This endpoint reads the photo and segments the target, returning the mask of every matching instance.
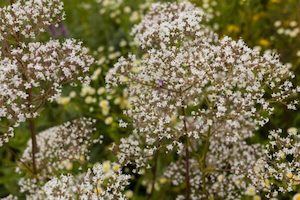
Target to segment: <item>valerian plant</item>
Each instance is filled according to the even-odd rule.
[[[45,43],[35,42],[30,41],[35,39],[38,34],[45,31],[48,25],[61,21],[64,17],[62,9],[62,2],[55,0],[31,1],[20,0],[0,9],[1,21],[0,39],[2,43],[0,57],[1,69],[1,76],[0,80],[1,88],[0,101],[1,121],[5,121],[4,128],[9,129],[1,134],[0,144],[7,142],[9,137],[13,137],[13,128],[19,125],[19,123],[29,119],[33,137],[33,143],[35,143],[34,134],[34,124],[33,119],[37,116],[40,109],[47,100],[51,101],[60,94],[62,85],[68,83],[78,81],[84,82],[88,80],[85,74],[88,72],[89,67],[94,60],[87,54],[88,50],[72,39],[68,39],[61,43],[57,40],[51,40]],[[32,146],[35,148],[36,144]]]
[[[123,174],[119,164],[114,163],[112,168],[105,163],[102,164],[96,163],[92,168],[88,169],[86,173],[77,176],[67,175],[63,175],[58,178],[54,178],[45,184],[43,188],[39,192],[39,199],[64,199],[69,200],[78,199],[82,200],[91,199],[99,199],[103,200],[110,199],[118,199],[122,200],[127,199],[123,193],[124,189],[129,183],[130,176]]]
[[[0,146],[8,142],[9,138],[13,137],[14,129],[22,122],[28,121],[31,137],[15,171],[23,176],[19,181],[20,191],[26,199],[109,199],[124,199],[123,191],[128,184],[130,176],[122,174],[122,168],[118,163],[113,163],[112,167],[106,163],[96,164],[85,172],[78,175],[70,175],[74,164],[78,166],[76,170],[79,171],[87,166],[89,158],[89,149],[92,144],[101,142],[101,138],[95,138],[94,132],[95,120],[84,118],[71,121],[59,126],[50,128],[38,134],[36,132],[36,124],[34,120],[38,115],[43,106],[47,101],[51,102],[61,95],[62,86],[69,83],[73,84],[80,83],[87,84],[90,79],[88,75],[89,67],[95,61],[88,53],[88,49],[82,46],[80,42],[73,39],[68,39],[61,41],[51,39],[45,43],[37,42],[38,36],[50,26],[55,26],[64,19],[63,4],[60,0],[11,0],[11,4],[0,9],[0,40],[1,44],[0,59],[0,104],[1,122],[3,126],[3,132],[0,136]],[[18,199],[14,196],[10,195],[4,199]]]
[[[251,177],[255,187],[265,192],[268,198],[277,198],[279,194],[284,193],[295,191],[300,183],[300,169],[299,171],[300,161],[299,153],[300,147],[300,139],[298,131],[296,128],[290,128],[285,135],[281,129],[271,131],[269,135],[270,142],[266,146],[264,150],[264,156],[258,159],[253,169]]]
[[[130,176],[122,173],[122,167],[117,163],[104,162],[103,164],[96,163],[85,172],[75,175],[71,173],[74,164],[78,163],[82,167],[89,162],[89,148],[92,144],[99,143],[99,139],[94,139],[92,134],[94,130],[95,120],[84,118],[68,122],[60,126],[54,127],[38,134],[37,139],[39,146],[39,151],[37,155],[38,172],[34,177],[28,169],[31,159],[30,155],[32,150],[30,140],[20,161],[20,167],[16,170],[25,176],[19,180],[19,185],[22,193],[26,193],[26,199],[34,199],[38,200],[49,199],[57,200],[62,199],[125,199],[124,190],[129,183]]]
[[[0,139],[0,146],[7,142],[14,133],[14,128],[18,126],[21,122],[28,121],[32,139],[32,167],[33,173],[37,172],[35,155],[38,150],[37,144],[34,118],[36,118],[40,110],[47,101],[52,101],[61,94],[62,85],[69,83],[86,82],[89,80],[87,74],[89,67],[93,62],[93,58],[88,55],[88,49],[83,47],[80,42],[78,42],[73,39],[68,39],[62,42],[52,39],[44,43],[36,42],[37,36],[46,30],[49,25],[56,24],[64,19],[63,6],[62,2],[58,0],[18,0],[11,4],[0,9],[0,40],[1,44],[0,55],[0,75],[0,113],[2,128]]]
[[[264,147],[259,144],[249,144],[248,139],[252,137],[255,131],[266,124],[273,113],[275,104],[283,104],[289,109],[296,109],[297,101],[293,99],[299,91],[299,87],[295,87],[291,81],[295,76],[288,67],[280,62],[277,54],[264,53],[251,49],[241,40],[235,41],[228,37],[219,38],[214,32],[205,26],[206,16],[202,10],[187,2],[177,3],[154,4],[149,12],[142,21],[132,30],[137,42],[144,53],[141,57],[131,55],[127,58],[121,58],[106,77],[108,89],[122,85],[127,86],[131,107],[124,112],[132,119],[133,133],[127,138],[121,140],[118,157],[120,162],[126,164],[135,164],[137,172],[143,172],[145,168],[151,167],[153,175],[152,186],[149,197],[153,194],[157,173],[158,157],[171,153],[176,154],[176,160],[167,167],[164,176],[171,178],[171,185],[181,185],[185,194],[179,194],[177,199],[237,199],[244,195],[255,195],[257,189],[253,185],[256,179],[252,172],[255,167],[257,160],[265,158]],[[123,121],[120,126],[127,126]]]
[[[17,172],[24,176],[19,180],[20,192],[27,194],[27,199],[32,199],[36,198],[37,191],[50,179],[62,173],[63,172],[72,170],[74,164],[78,163],[82,165],[89,160],[89,147],[95,143],[100,143],[99,139],[94,139],[93,136],[95,121],[87,118],[83,118],[68,122],[58,127],[53,127],[38,134],[37,135],[38,152],[36,154],[36,158],[37,170],[36,174],[33,174],[32,167],[32,144],[30,139],[19,162],[19,167],[17,168]]]
[[[85,85],[80,94],[87,104],[95,104],[98,99],[103,116],[108,116],[110,109],[110,100],[116,88],[123,89],[126,96],[124,103],[124,114],[131,118],[132,133],[115,147],[117,160],[91,164],[89,159],[91,146],[103,142],[95,133],[95,120],[88,118],[79,118],[36,134],[36,118],[46,102],[56,101],[63,104],[71,99],[59,98],[64,84],[89,83],[88,71],[94,60],[80,43],[73,39],[40,41],[39,36],[49,28],[57,26],[64,18],[63,5],[60,0],[17,0],[0,9],[0,116],[1,124],[0,147],[14,135],[14,129],[24,122],[28,122],[31,136],[26,148],[18,163],[16,171],[22,177],[19,181],[20,193],[27,199],[45,200],[78,199],[82,200],[93,199],[127,199],[128,195],[124,192],[129,185],[131,176],[124,173],[124,166],[141,175],[147,186],[148,199],[154,199],[158,182],[168,184],[178,199],[224,199],[233,200],[248,197],[259,200],[263,194],[267,199],[276,199],[282,194],[296,191],[300,181],[299,159],[300,138],[296,128],[289,129],[285,135],[281,129],[269,132],[269,141],[266,145],[255,143],[251,140],[258,129],[266,125],[274,111],[276,105],[282,104],[288,109],[296,110],[297,101],[293,99],[300,90],[292,82],[295,76],[290,70],[290,66],[280,62],[278,55],[268,52],[264,53],[248,47],[243,40],[236,41],[226,36],[220,37],[206,25],[209,15],[189,2],[173,3],[155,3],[140,23],[133,28],[134,39],[140,48],[141,54],[128,56],[119,60],[106,76],[107,88],[96,89]],[[113,11],[110,17],[119,16],[118,9],[123,2],[116,0],[117,6],[107,1],[95,1]],[[102,70],[97,69],[91,77],[96,81]],[[129,124],[120,119],[119,124],[120,128],[126,128]],[[137,12],[130,17],[131,22],[139,19]],[[107,99],[95,97],[96,91],[99,96],[107,92]],[[106,117],[105,124],[111,124],[114,118]],[[10,194],[6,199],[19,199]],[[128,6],[123,13],[131,13]],[[110,59],[115,59],[120,54],[114,54]],[[143,13],[148,4],[140,8]],[[73,92],[69,98],[77,95]],[[148,174],[152,176],[149,181]]]

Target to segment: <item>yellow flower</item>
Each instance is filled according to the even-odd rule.
[[[104,161],[102,165],[103,171],[104,173],[108,173],[111,169],[111,166],[110,161],[105,161],[105,163]]]
[[[227,32],[232,33],[236,33],[240,32],[240,29],[237,25],[231,24],[227,26]]]
[[[299,176],[294,176],[294,178],[292,178],[296,181],[300,181],[300,176],[298,175]]]
[[[217,178],[218,182],[222,182],[224,179],[224,175],[219,175]]]
[[[138,73],[140,70],[140,68],[135,66],[136,67],[132,67],[131,71],[134,73]]]
[[[268,179],[264,179],[266,180],[262,181],[262,185],[267,188],[270,188],[270,181]]]
[[[64,169],[70,170],[74,167],[73,166],[72,162],[71,162],[68,160],[64,160],[62,163],[62,165],[66,168]]]
[[[266,47],[270,46],[270,44],[269,40],[262,38],[261,38],[258,43],[259,43],[259,45],[266,48]]]
[[[106,92],[106,89],[104,87],[100,87],[97,91],[97,94],[100,95],[101,95]]]
[[[135,11],[131,13],[130,20],[131,22],[135,22],[139,20],[140,18],[140,16],[138,12],[136,11]]]
[[[79,158],[79,159],[81,162],[85,161],[85,158],[82,154]]]
[[[289,135],[296,135],[298,131],[297,129],[298,128],[292,127],[288,129],[287,132]]]
[[[102,189],[100,187],[96,187],[98,188],[95,188],[95,193],[98,195],[102,193]]]
[[[119,171],[120,167],[120,165],[119,164],[115,164],[113,165],[113,169],[115,172]]]
[[[277,3],[280,3],[282,1],[280,0],[270,0],[270,3],[275,3],[273,4]]]
[[[127,45],[127,43],[124,39],[122,40],[121,40],[119,45],[121,46],[119,47],[123,47]]]
[[[299,185],[300,183],[299,181],[293,181],[293,183],[291,184],[295,185]]]
[[[127,190],[125,193],[125,196],[128,198],[132,198],[133,196],[133,192],[131,190]]]
[[[71,91],[69,94],[70,99],[71,98],[75,98],[77,94],[76,93],[75,91]]]
[[[91,104],[97,101],[96,100],[96,99],[91,96],[87,96],[85,99],[85,103],[87,104]]]
[[[105,117],[106,116],[109,114],[109,107],[105,108],[102,109],[102,113]]]
[[[261,200],[261,197],[257,195],[256,194],[253,198],[253,200]]]
[[[255,14],[252,19],[254,20],[252,21],[257,21],[266,16],[266,13],[265,12],[261,12],[256,14]]]
[[[253,186],[249,186],[247,189],[245,194],[249,196],[254,196],[256,193],[256,188]]]
[[[124,7],[124,12],[126,13],[130,13],[131,12],[131,8],[129,6],[125,6],[127,7]]]
[[[293,200],[300,200],[300,193],[298,193],[293,196]]]
[[[113,118],[111,117],[107,117],[105,120],[105,124],[108,125],[112,123],[113,122]]]
[[[101,108],[106,109],[104,108],[108,108],[109,104],[110,103],[106,100],[101,100],[99,104]]]
[[[240,180],[235,180],[234,183],[238,186],[240,186],[241,182]]]
[[[120,77],[120,81],[124,83],[126,83],[128,81],[128,77],[121,75]]]
[[[122,99],[120,103],[121,108],[124,108],[122,109],[126,108],[130,108],[132,106],[128,103],[130,102],[126,99]]]
[[[57,103],[61,105],[65,105],[69,103],[71,99],[70,97],[61,97],[57,99]]]
[[[293,174],[290,172],[289,171],[286,175],[289,179],[293,178]]]
[[[114,104],[118,105],[119,103],[120,105],[121,100],[121,99],[122,98],[118,97],[114,100]]]
[[[167,182],[167,179],[163,177],[164,178],[160,178],[159,181],[162,185],[163,184]]]

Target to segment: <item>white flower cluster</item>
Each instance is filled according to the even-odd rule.
[[[81,118],[71,122],[67,122],[63,125],[54,127],[42,132],[37,135],[38,150],[36,154],[37,175],[32,178],[32,145],[31,140],[29,140],[26,148],[20,160],[17,170],[18,173],[22,173],[25,177],[20,179],[19,184],[22,192],[26,192],[32,194],[34,194],[38,188],[55,175],[59,174],[63,170],[71,170],[74,162],[78,162],[82,163],[89,159],[89,148],[92,144],[102,142],[97,139],[93,139],[93,136],[95,121],[87,118]]]
[[[129,183],[130,176],[122,174],[119,164],[114,163],[111,169],[107,164],[103,163],[104,164],[96,164],[84,174],[77,176],[67,175],[63,175],[58,178],[54,178],[47,182],[41,190],[38,195],[37,199],[43,199],[58,200],[62,199],[67,200],[79,199],[80,200],[95,199],[99,200],[116,199],[122,200],[127,199],[123,193],[124,189]]]
[[[244,142],[228,143],[224,143],[224,141],[220,141],[216,138],[211,140],[210,149],[207,155],[206,167],[202,164],[201,158],[190,159],[189,164],[190,175],[191,193],[190,198],[194,200],[212,198],[229,199],[227,200],[241,199],[241,197],[247,189],[251,181],[248,177],[248,173],[252,171],[258,157],[262,156],[262,147],[259,145],[249,145]],[[182,160],[172,163],[165,169],[164,176],[170,180],[173,186],[180,186],[184,185],[186,181],[185,178],[186,175],[185,168],[186,163]],[[179,195],[177,199],[185,199],[184,196]]]
[[[56,25],[60,21],[64,20],[63,3],[61,0],[17,0],[13,4],[0,8],[0,41],[4,41],[8,42],[14,38],[20,40],[23,38],[30,38],[34,39],[40,33],[46,31],[49,25]]]
[[[2,200],[18,200],[18,198],[12,195],[8,195],[10,196],[7,196],[3,198],[0,199]]]
[[[172,45],[180,44],[187,39],[195,38],[196,37],[205,39],[209,41],[214,39],[215,37],[214,33],[207,29],[203,23],[207,20],[204,12],[199,8],[195,9],[195,6],[189,3],[184,2],[184,3],[175,4],[170,3],[166,4],[156,3],[152,5],[151,9],[144,18],[138,25],[134,27],[132,32],[135,37],[135,41],[143,48],[152,48],[156,47],[161,48]]]
[[[272,103],[277,102],[283,103],[286,99],[297,92],[292,83],[288,79],[295,77],[287,67],[279,62],[277,55],[266,55],[262,56],[257,52],[247,47],[243,41],[234,41],[230,38],[226,37],[215,42],[208,42],[201,37],[185,41],[181,39],[181,44],[169,45],[169,37],[162,37],[164,43],[168,45],[160,49],[149,49],[142,59],[138,59],[132,55],[127,59],[121,58],[115,66],[107,76],[108,87],[115,86],[119,84],[127,84],[131,98],[129,103],[134,106],[126,112],[133,120],[138,133],[145,136],[148,144],[152,145],[159,140],[177,141],[181,136],[186,135],[197,140],[205,135],[210,128],[213,133],[232,141],[249,137],[257,125],[264,125],[268,120],[265,114],[271,115],[273,108]],[[184,27],[190,32],[182,32],[180,38],[188,37],[194,29],[193,25]],[[177,6],[182,8],[182,4],[163,4],[159,7]],[[288,107],[294,110],[296,102],[291,102]],[[153,37],[160,38],[153,31]],[[168,17],[174,13],[165,13]],[[194,30],[198,32],[198,27]],[[160,15],[156,16],[160,19]]]
[[[141,167],[146,167],[147,159],[148,161],[149,157],[153,156],[153,152],[147,152],[147,149],[143,149],[140,145],[141,144],[138,139],[138,135],[131,134],[128,138],[121,138],[121,143],[118,147],[118,152],[117,157],[119,162],[124,165],[132,164]]]
[[[296,109],[297,101],[288,100],[299,92],[299,88],[294,87],[291,81],[294,77],[288,66],[281,64],[277,55],[267,53],[263,54],[250,48],[241,40],[235,41],[228,37],[219,39],[211,30],[202,25],[204,16],[203,12],[188,2],[176,3],[154,4],[152,9],[142,22],[134,30],[138,42],[145,53],[140,59],[131,54],[128,59],[122,57],[106,77],[108,89],[120,85],[127,85],[131,108],[124,111],[132,120],[134,136],[122,140],[120,145],[121,153],[119,158],[127,163],[127,159],[135,159],[137,167],[146,167],[147,158],[152,158],[159,149],[165,149],[159,153],[177,151],[181,158],[185,158],[186,166],[189,166],[189,154],[199,154],[201,159],[200,167],[203,185],[209,185],[200,191],[201,198],[207,199],[214,194],[218,197],[230,199],[235,199],[241,195],[241,189],[247,188],[247,174],[261,153],[259,145],[250,146],[245,141],[253,135],[253,131],[267,123],[276,103],[283,104],[289,109]],[[218,176],[223,176],[227,181],[214,183]],[[185,175],[187,179],[191,182],[189,176]],[[185,173],[189,173],[187,167]]]
[[[267,192],[267,198],[276,198],[279,194],[287,192],[295,191],[296,187],[300,184],[300,157],[299,153],[300,147],[300,136],[296,128],[291,128],[287,130],[287,134],[283,134],[281,129],[275,131],[271,131],[269,137],[270,141],[265,149],[264,154],[257,162],[250,176],[251,180],[255,183],[256,188]]]
[[[165,170],[164,175],[167,179],[171,180],[171,184],[174,186],[178,187],[184,184],[185,184],[185,163],[182,159],[182,161],[178,161],[174,163],[171,163]],[[189,168],[191,177],[190,181],[192,188],[191,200],[192,199],[194,200],[201,199],[201,195],[199,195],[199,191],[201,191],[203,186],[202,177],[202,173],[199,168],[199,166],[197,160],[191,159],[189,161],[190,165]],[[180,199],[184,200],[185,198],[184,196],[180,195],[175,199],[181,200]]]
[[[1,127],[0,146],[9,141],[9,137],[13,137],[14,128],[27,119],[36,117],[40,108],[47,100],[52,101],[60,95],[62,87],[65,83],[86,82],[90,79],[86,76],[90,66],[93,62],[93,58],[88,55],[88,49],[82,47],[81,43],[72,39],[68,39],[61,43],[57,40],[51,40],[45,43],[35,42],[24,42],[28,41],[22,37],[33,38],[39,33],[43,32],[46,27],[63,19],[62,8],[62,3],[57,0],[31,0],[29,1],[19,0],[10,5],[0,9],[1,21],[0,35],[3,41],[0,50],[0,119],[3,125]]]
[[[227,142],[217,138],[212,138],[210,141],[210,149],[207,155],[207,162],[206,164],[211,171],[206,178],[205,182],[209,185],[205,187],[209,194],[218,194],[214,195],[229,200],[240,199],[251,183],[253,181],[247,176],[252,170],[257,161],[257,159],[263,155],[263,149],[261,145],[257,144],[248,145],[245,141]],[[205,199],[205,195],[203,198]]]

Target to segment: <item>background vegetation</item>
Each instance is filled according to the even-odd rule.
[[[152,1],[142,0],[64,0],[66,15],[66,20],[63,26],[65,30],[58,29],[56,34],[50,31],[45,37],[72,37],[82,40],[85,46],[89,47],[97,62],[92,68],[91,73],[93,81],[90,87],[65,88],[64,95],[57,103],[48,104],[37,121],[39,131],[81,116],[89,116],[98,119],[97,127],[99,134],[104,135],[104,144],[92,147],[91,162],[114,160],[114,155],[108,150],[112,143],[127,135],[128,131],[118,128],[118,120],[122,119],[126,120],[122,114],[122,110],[128,106],[126,99],[126,91],[121,88],[113,94],[106,94],[104,80],[105,74],[121,55],[125,56],[130,52],[138,52],[130,34],[131,28],[140,20]],[[221,35],[228,35],[236,39],[243,38],[249,46],[265,50],[276,50],[281,56],[281,61],[290,65],[296,75],[296,85],[300,85],[300,0],[190,0],[201,7],[209,14],[211,19],[209,25]],[[18,195],[19,190],[17,184],[18,176],[15,172],[15,168],[30,136],[25,130],[26,124],[23,124],[17,131],[16,136],[9,144],[0,149],[0,198],[10,193]],[[262,143],[266,137],[267,130],[278,128],[300,127],[300,113],[296,111],[283,112],[282,108],[278,107],[274,116],[265,128],[259,131],[257,138]],[[141,180],[137,176],[131,189],[135,188],[136,199],[142,199],[147,190],[147,179]],[[165,180],[160,180],[155,188],[158,190],[163,187],[164,193],[171,192],[163,186]],[[6,5],[9,1],[1,1],[0,6]],[[159,199],[164,199],[161,195]]]

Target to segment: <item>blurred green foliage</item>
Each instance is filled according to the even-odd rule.
[[[91,160],[93,162],[114,159],[114,155],[108,149],[112,142],[117,142],[121,137],[125,137],[129,131],[119,129],[117,123],[119,119],[129,120],[122,115],[122,109],[125,105],[126,94],[122,88],[113,94],[97,93],[99,88],[105,87],[105,74],[121,55],[125,56],[130,52],[137,52],[130,33],[131,29],[141,18],[151,3],[151,1],[143,0],[126,0],[120,1],[114,0],[64,0],[66,16],[65,25],[68,31],[68,36],[82,40],[84,45],[89,47],[98,62],[92,67],[91,76],[95,75],[95,71],[101,71],[90,85],[95,89],[95,94],[88,95],[97,100],[88,104],[85,95],[80,95],[82,88],[65,88],[64,95],[68,96],[73,90],[77,95],[66,103],[60,104],[55,103],[46,105],[37,121],[39,131],[62,123],[80,116],[89,116],[98,120],[97,127],[99,134],[104,135],[104,144],[92,147]],[[299,85],[300,81],[300,29],[298,34],[294,31],[300,28],[300,0],[191,0],[211,15],[210,26],[218,32],[221,36],[228,35],[236,39],[243,38],[250,47],[259,48],[263,50],[274,49],[281,55],[280,59],[285,63],[289,63],[296,74],[296,84]],[[26,123],[16,130],[16,137],[7,145],[0,149],[0,197],[5,196],[9,193],[19,195],[17,183],[19,177],[15,172],[16,165],[29,138]],[[279,106],[271,120],[266,127],[260,130],[255,142],[262,142],[266,137],[268,130],[278,128],[300,127],[300,113],[295,111],[286,111]],[[133,189],[137,199],[144,199],[146,188],[145,183],[137,177],[133,182]],[[153,199],[174,199],[169,193],[182,190],[176,187],[173,191],[163,185],[159,186],[164,191],[153,195]],[[103,100],[110,101],[109,113],[103,113],[99,103]],[[159,165],[164,165],[170,158],[160,158]],[[8,1],[0,1],[0,6],[4,6]],[[110,123],[106,120],[110,117],[114,120]],[[110,1],[110,5],[104,2]],[[158,169],[158,174],[162,173]]]

